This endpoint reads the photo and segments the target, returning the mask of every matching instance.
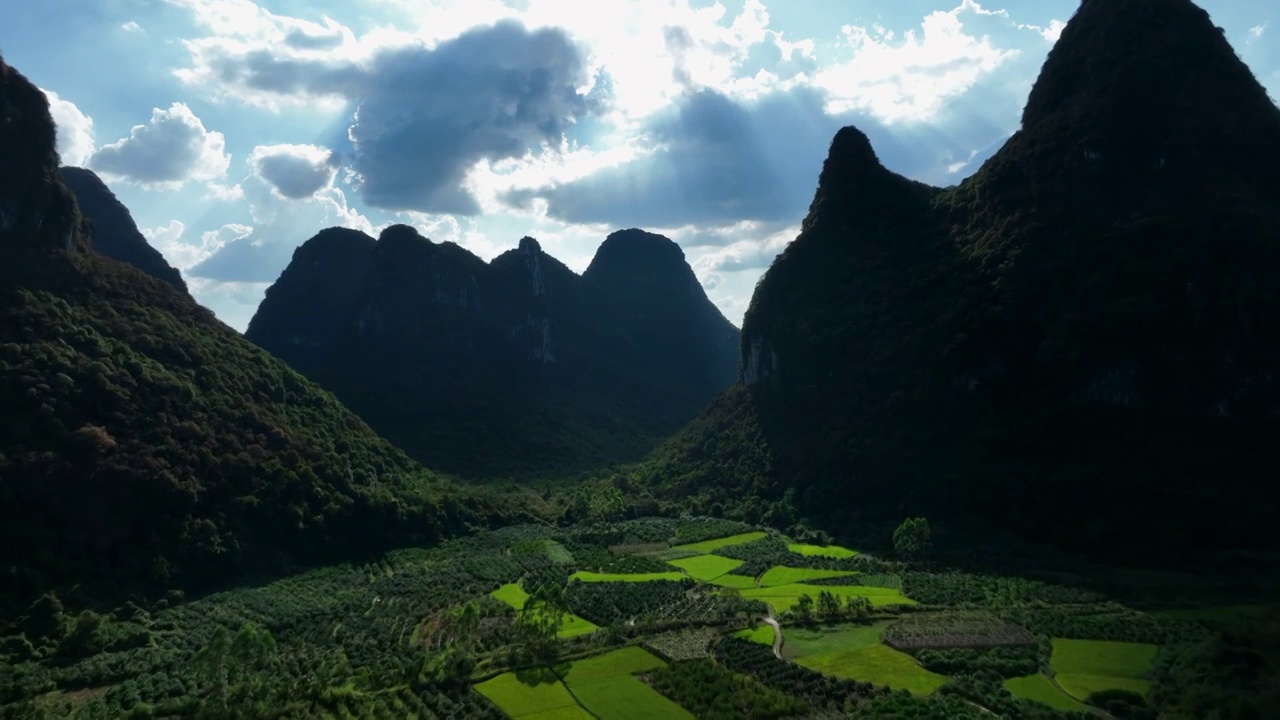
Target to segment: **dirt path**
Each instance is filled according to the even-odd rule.
[[[784,640],[783,632],[780,624],[773,614],[773,608],[769,605],[769,614],[763,618],[763,621],[773,627],[774,631],[773,653],[780,660],[785,660],[781,654],[781,650]]]

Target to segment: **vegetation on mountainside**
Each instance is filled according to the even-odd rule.
[[[116,197],[104,182],[91,170],[74,167],[61,167],[58,175],[63,183],[75,196],[78,208],[88,222],[88,239],[93,250],[102,255],[133,266],[169,284],[185,295],[189,290],[179,271],[168,263],[160,252],[151,246],[135,224],[129,211]]]
[[[88,252],[84,224],[72,197],[58,179],[53,127],[45,96],[12,68],[0,63],[0,109],[8,120],[0,132],[0,352],[0,566],[0,612],[38,612],[40,596],[52,590],[71,607],[162,595],[169,590],[200,590],[257,573],[281,573],[309,563],[355,557],[407,543],[426,544],[497,521],[528,516],[528,504],[458,488],[417,465],[374,433],[329,395],[228,328],[184,294],[139,270]]]
[[[881,166],[865,135],[850,127],[837,134],[801,234],[777,259],[757,288],[742,328],[745,387],[734,388],[637,470],[638,479],[659,495],[691,495],[699,507],[782,528],[804,518],[817,527],[883,536],[884,524],[924,514],[936,527],[1015,532],[1025,539],[1129,560],[1179,562],[1184,553],[1277,546],[1266,515],[1280,500],[1273,478],[1280,472],[1280,383],[1272,374],[1280,362],[1280,213],[1280,112],[1203,12],[1186,0],[1084,3],[1053,49],[1028,102],[1021,129],[978,173],[951,190],[937,190],[894,175]]]
[[[940,573],[914,564],[902,568],[908,576],[931,576],[911,599],[931,606],[867,608],[857,613],[789,612],[743,603],[734,592],[686,578],[681,582],[578,582],[566,578],[587,568],[578,557],[627,556],[626,548],[680,544],[689,529],[699,541],[725,524],[712,518],[651,518],[561,526],[523,525],[446,541],[430,549],[400,550],[360,563],[328,567],[284,579],[193,599],[176,592],[161,601],[122,604],[100,612],[75,612],[50,594],[14,620],[0,622],[0,717],[367,718],[414,715],[424,718],[520,718],[540,710],[575,717],[797,717],[940,718],[990,717],[1073,720],[1092,703],[1119,718],[1253,718],[1274,698],[1275,648],[1241,638],[1274,614],[1242,614],[1231,628],[1173,613],[1144,613],[1074,587],[1005,576]],[[554,617],[564,611],[599,621],[585,633],[559,633]],[[770,613],[784,631],[783,660],[772,653],[773,628],[757,620]],[[862,557],[845,559],[846,567],[882,572],[893,564]],[[975,637],[985,632],[992,645],[952,646],[958,628]],[[1146,694],[1119,694],[1112,688],[1135,681],[1150,684]],[[1090,691],[1083,702],[1058,693],[1055,684]],[[572,563],[547,550],[554,545],[579,548]],[[1014,624],[1030,634],[1013,645],[1001,645]],[[887,640],[908,637],[924,644],[913,649],[891,648]],[[984,611],[971,610],[974,595],[985,597]]]

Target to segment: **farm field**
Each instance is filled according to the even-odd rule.
[[[1150,672],[1159,648],[1151,644],[1053,638],[1050,666],[1059,685],[1076,699],[1086,700],[1094,693],[1106,690],[1124,690],[1144,695],[1150,690],[1150,682],[1144,676]]]
[[[1004,682],[1004,686],[1013,696],[1035,701],[1056,709],[1072,712],[1088,712],[1088,706],[1059,690],[1048,677],[1041,673],[1033,675],[1009,679]]]
[[[793,553],[785,537],[721,518],[648,518],[577,525],[528,524],[479,533],[430,548],[397,550],[364,563],[322,568],[269,583],[187,600],[176,593],[158,605],[120,608],[109,614],[52,614],[58,605],[34,606],[19,625],[0,626],[0,717],[87,720],[104,717],[235,717],[212,702],[281,708],[280,720],[396,717],[540,720],[834,717],[1063,720],[1101,689],[1131,688],[1154,704],[1192,687],[1191,701],[1208,696],[1223,682],[1206,660],[1185,660],[1197,675],[1148,675],[1159,642],[1198,648],[1215,633],[1206,620],[1139,612],[1091,591],[1011,576],[979,575],[859,555],[841,558]],[[688,557],[671,557],[677,538],[720,546]],[[773,654],[774,629],[760,619],[771,613],[783,630],[782,660]],[[1215,610],[1210,617],[1264,617],[1255,610]],[[805,593],[815,600],[802,617],[795,604]],[[1050,666],[1065,693],[1036,670]],[[521,613],[532,592],[541,611]],[[1197,677],[1213,678],[1214,686],[1196,688]],[[824,592],[843,602],[818,602]]]
[[[669,572],[639,573],[600,573],[588,571],[577,571],[569,579],[585,582],[647,582],[661,580],[679,580],[685,577],[684,573],[673,571]]]
[[[867,625],[850,625],[819,629],[803,628],[790,628],[786,629],[783,655],[789,659],[798,659],[814,655],[844,650],[851,650],[880,644],[880,634],[888,622],[879,622]]]
[[[755,579],[751,577],[730,573],[715,578],[709,581],[711,584],[722,587],[734,588],[739,590],[757,587]]]
[[[821,592],[829,592],[846,601],[850,597],[866,597],[875,608],[896,605],[911,605],[916,603],[895,589],[861,586],[821,586],[802,584],[792,584],[772,587],[761,587],[741,590],[743,597],[765,601],[778,612],[787,612],[794,608],[802,595],[808,595],[816,600]]]
[[[773,587],[806,582],[804,581],[858,575],[857,571],[817,569],[811,568],[797,568],[781,566],[773,566],[759,578],[759,587]]]
[[[505,603],[517,611],[522,610],[529,595],[518,583],[507,583],[491,593],[492,597]],[[599,629],[597,625],[570,613],[564,616],[561,627],[557,634],[563,638],[570,638],[591,633]]]
[[[743,564],[742,560],[732,559],[716,555],[700,555],[667,561],[667,563],[683,570],[691,577],[705,582],[714,580],[729,573]]]
[[[948,682],[946,677],[924,669],[910,656],[878,643],[865,644],[865,638],[851,636],[849,640],[853,647],[824,652],[799,658],[796,663],[834,677],[869,682],[920,695],[930,695]]]
[[[673,546],[671,550],[685,551],[706,554],[725,547],[744,544],[767,537],[765,532],[749,532],[710,540]]]
[[[859,551],[833,545],[816,545],[800,543],[791,543],[786,546],[790,551],[806,557],[827,557],[837,559],[846,559],[858,555]]]

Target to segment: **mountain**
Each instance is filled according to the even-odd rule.
[[[53,124],[44,94],[0,59],[0,365],[0,579],[0,617],[50,589],[67,601],[92,602],[175,589],[202,589],[248,575],[285,570],[300,563],[345,557],[403,542],[427,542],[500,517],[500,510],[483,493],[459,490],[419,466],[375,434],[331,396],[237,334],[168,283],[91,251],[87,223],[60,177]]]
[[[796,512],[842,533],[912,515],[1014,530],[1029,538],[1112,554],[1276,545],[1264,521],[1275,506],[1280,436],[1280,117],[1279,110],[1204,11],[1186,0],[1086,0],[1065,28],[1029,95],[1019,131],[973,176],[951,189],[937,189],[900,177],[882,167],[864,133],[846,127],[835,136],[802,232],[763,276],[744,319],[741,382],[653,459],[648,469],[669,490],[697,492],[731,512],[793,519]]]
[[[708,300],[677,244],[664,237],[634,229],[611,233],[584,274],[576,274],[529,238],[487,263],[454,243],[432,243],[406,225],[388,227],[377,240],[356,231],[335,228],[323,231],[299,247],[249,325],[245,336],[330,390],[384,436],[430,467],[471,477],[564,473],[641,457],[695,415],[736,378],[739,333]]]
[[[150,245],[137,227],[130,213],[103,181],[91,170],[76,167],[64,166],[58,170],[61,181],[73,194],[82,215],[89,221],[91,246],[98,253],[133,266],[152,276],[164,281],[186,295],[188,289],[178,270],[169,265],[162,255]]]

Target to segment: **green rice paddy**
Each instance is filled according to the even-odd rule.
[[[625,573],[621,574],[615,573],[599,573],[588,571],[577,571],[569,579],[585,582],[644,582],[666,580],[679,581],[686,577],[683,573],[675,571],[656,573]]]
[[[604,720],[694,720],[692,715],[636,678],[633,674],[666,665],[659,658],[638,647],[629,647],[575,662],[565,670],[536,673],[506,673],[476,686],[477,690],[510,716],[519,720],[550,720],[588,718]]]
[[[1059,685],[1076,699],[1087,701],[1090,695],[1105,690],[1124,690],[1144,695],[1150,690],[1150,682],[1144,677],[1150,672],[1159,648],[1152,644],[1054,638],[1050,666]]]
[[[673,546],[672,550],[690,551],[700,553],[710,553],[720,548],[747,543],[767,537],[765,532],[751,532],[732,536],[688,544]]]
[[[810,580],[857,575],[858,573],[853,571],[833,570],[806,568],[797,568],[782,566],[773,566],[759,578],[759,586],[764,587],[772,587],[804,582]]]
[[[701,581],[708,582],[727,574],[742,565],[745,561],[713,555],[699,555],[691,557],[667,561],[668,563],[685,571],[688,575]]]
[[[894,605],[911,605],[916,603],[895,589],[863,586],[815,586],[798,583],[773,587],[761,587],[742,590],[742,597],[765,601],[778,612],[785,612],[795,607],[802,595],[807,594],[816,601],[820,593],[825,591],[833,594],[846,602],[848,597],[866,597],[874,607]]]
[[[846,559],[858,555],[859,551],[833,545],[826,546],[798,543],[792,543],[787,546],[790,551],[803,556],[815,556],[828,557],[838,559]]]
[[[922,695],[930,695],[947,682],[947,678],[924,669],[909,655],[877,643],[811,655],[798,659],[797,663],[831,676],[869,682]]]
[[[523,607],[529,596],[518,583],[508,583],[489,593],[492,597],[509,605],[519,612]],[[598,626],[585,619],[573,614],[566,614],[563,619],[561,628],[557,633],[558,637],[569,638],[591,633],[599,629]]]
[[[1066,711],[1085,712],[1089,710],[1088,706],[1059,690],[1048,677],[1043,674],[1038,674],[1006,680],[1003,685],[1013,696],[1042,703],[1054,709]]]

